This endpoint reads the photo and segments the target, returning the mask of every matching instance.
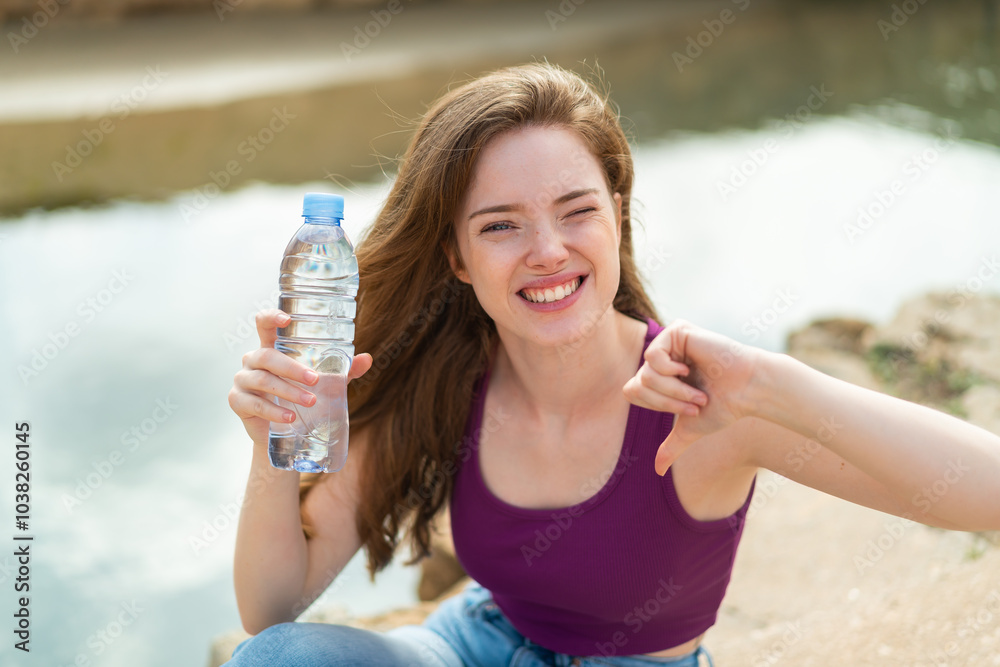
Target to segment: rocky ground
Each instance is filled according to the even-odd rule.
[[[1000,665],[1000,537],[995,533],[950,532],[917,524],[842,501],[765,471],[759,479],[732,580],[716,626],[707,635],[706,644],[719,667],[800,666],[872,666],[943,667]],[[817,369],[850,382],[951,413],[1000,435],[1000,297],[955,292],[922,296],[903,305],[893,320],[881,328],[862,321],[839,319],[818,321],[788,337],[788,353]],[[431,601],[376,617],[351,619],[335,608],[319,610],[310,620],[344,623],[379,630],[420,622],[445,598],[459,590],[465,579],[452,554],[445,520],[435,557],[425,562],[420,597]],[[236,632],[219,638],[211,650],[210,666],[220,665],[245,634]]]

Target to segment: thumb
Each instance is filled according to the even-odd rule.
[[[657,451],[654,462],[654,467],[656,474],[662,477],[670,466],[696,439],[689,434],[680,432],[679,424],[675,424],[675,427],[671,431],[666,439],[662,442]]]
[[[361,377],[370,370],[373,364],[373,357],[368,353],[362,353],[355,356],[350,367],[348,375],[348,380],[354,380]]]

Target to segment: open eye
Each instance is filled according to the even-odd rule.
[[[489,225],[482,230],[483,232],[492,231],[504,231],[500,228],[511,228],[511,224],[504,222],[500,222]]]

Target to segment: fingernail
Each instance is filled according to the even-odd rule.
[[[305,376],[307,380],[311,383],[318,379],[318,375],[316,372],[312,371],[306,371]]]
[[[292,422],[294,419],[294,413],[290,412],[285,412],[283,416],[286,422]]]
[[[690,416],[697,416],[699,411],[697,407],[695,406],[687,406],[685,409],[685,414],[689,415]]]

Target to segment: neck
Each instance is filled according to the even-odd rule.
[[[518,413],[530,424],[542,429],[560,431],[569,424],[626,401],[621,388],[635,373],[640,363],[643,341],[648,325],[609,308],[586,334],[558,346],[542,346],[508,332],[498,330],[500,340],[493,366],[492,374],[504,395],[518,407]]]

